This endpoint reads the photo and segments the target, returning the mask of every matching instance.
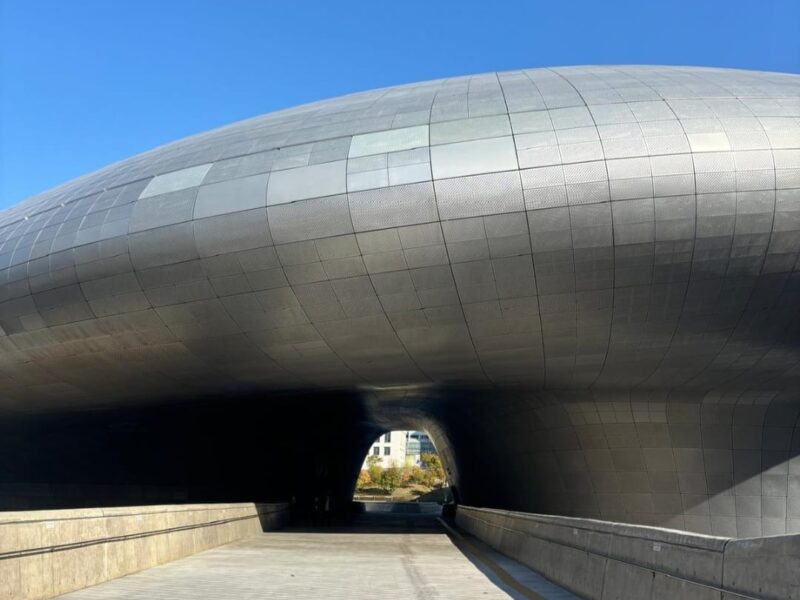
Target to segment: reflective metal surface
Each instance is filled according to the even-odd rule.
[[[532,387],[679,388],[775,394],[797,373],[797,257],[800,246],[800,77],[789,75],[693,68],[633,67],[575,67],[486,74],[366,92],[267,115],[182,140],[109,167],[28,200],[0,215],[2,406],[21,410],[226,387],[234,382],[266,388],[468,382]]]
[[[659,523],[708,532],[715,526],[723,534],[800,530],[799,390],[800,378],[800,76],[702,68],[607,66],[523,70],[435,81],[366,92],[269,114],[175,142],[78,179],[0,212],[0,410],[34,411],[147,402],[235,390],[397,390],[494,389],[503,410],[478,410],[455,417],[426,409],[439,440],[462,439],[452,465],[481,460],[465,441],[472,426],[503,433],[487,443],[498,460],[524,466],[502,480],[518,487],[495,505]],[[737,499],[709,508],[709,500],[736,484]],[[473,479],[472,504],[479,503],[480,488]]]

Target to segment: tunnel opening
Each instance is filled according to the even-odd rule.
[[[353,502],[385,502],[398,503],[429,502],[443,504],[453,501],[448,476],[431,434],[422,430],[393,430],[382,432],[369,446],[360,468],[353,491]]]

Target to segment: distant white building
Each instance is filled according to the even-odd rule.
[[[433,443],[427,433],[419,431],[392,431],[382,435],[373,443],[363,464],[361,469],[367,469],[368,465],[367,461],[369,456],[380,456],[379,466],[384,468],[395,465],[399,467],[416,464],[420,459],[421,453],[436,453]]]
[[[373,443],[363,464],[361,469],[367,469],[368,465],[367,460],[370,455],[380,457],[379,465],[384,468],[391,466],[403,467],[406,462],[407,435],[409,431],[391,431],[382,435]]]

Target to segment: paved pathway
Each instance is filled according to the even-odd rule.
[[[448,535],[433,515],[383,515],[366,515],[355,527],[344,529],[278,531],[234,543],[60,597],[64,600],[172,600],[339,599],[440,599],[575,598],[570,595],[539,595],[527,592],[515,580],[525,578],[515,573],[512,580],[486,565],[469,552],[470,544]]]

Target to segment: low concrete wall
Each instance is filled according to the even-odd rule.
[[[456,515],[457,525],[502,553],[530,567],[556,583],[585,598],[598,599],[653,599],[728,600],[739,599],[800,600],[800,535],[785,535],[748,539],[736,539],[708,536],[679,531],[586,519],[563,517],[459,506]]]
[[[257,535],[266,530],[280,527],[288,517],[287,504],[240,504],[204,504],[13,512],[0,513],[0,599],[33,600],[52,597],[174,560],[242,538]]]

